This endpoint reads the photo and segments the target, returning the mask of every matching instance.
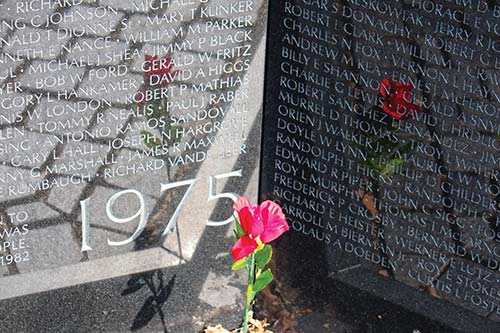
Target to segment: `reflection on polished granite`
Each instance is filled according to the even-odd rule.
[[[223,221],[231,214],[231,201],[226,199],[207,201],[211,176],[242,170],[241,177],[220,178],[216,193],[236,193],[257,198],[261,129],[262,85],[267,7],[266,1],[253,1],[246,14],[251,27],[250,40],[232,43],[226,40],[231,36],[249,31],[248,26],[203,30],[243,15],[212,10],[228,5],[219,1],[170,1],[168,7],[150,3],[154,8],[141,8],[150,1],[74,1],[75,6],[33,2],[38,11],[21,14],[17,24],[27,24],[25,29],[7,30],[17,1],[0,1],[1,39],[14,40],[30,35],[40,37],[26,48],[15,43],[0,45],[0,79],[15,91],[2,91],[2,103],[11,103],[0,108],[2,152],[19,139],[9,136],[12,131],[21,130],[32,147],[19,163],[12,163],[10,155],[2,153],[0,157],[0,172],[3,186],[17,187],[19,191],[0,198],[2,222],[10,214],[28,214],[26,241],[29,248],[30,261],[0,266],[0,322],[3,330],[34,332],[144,331],[186,332],[200,329],[206,324],[220,322],[234,327],[239,324],[244,277],[230,271],[231,226],[207,227],[207,220]],[[140,124],[146,121],[144,116],[131,117],[126,111],[137,108],[129,99],[143,84],[145,54],[174,57],[182,72],[179,80],[170,83],[172,116],[181,117],[187,111],[175,106],[191,103],[191,108],[227,110],[209,120],[227,131],[222,136],[239,131],[240,140],[229,140],[205,133],[182,137],[183,142],[198,140],[192,151],[208,157],[201,162],[177,163],[171,167],[122,174],[124,169],[133,165],[138,154],[148,149],[147,141],[126,141],[141,134]],[[128,193],[117,200],[112,209],[120,219],[138,212],[141,197],[149,214],[148,223],[138,238],[121,247],[108,246],[108,242],[126,240],[138,227],[136,220],[128,224],[111,223],[106,217],[107,201],[118,192],[134,188],[140,195]],[[178,217],[177,228],[166,238],[162,234],[175,208],[183,197],[186,187],[160,193],[160,184],[198,178]],[[230,68],[235,59],[221,57],[202,63],[204,53],[229,50],[248,44],[248,54],[235,56],[247,60],[250,66],[237,73],[231,69],[225,73],[220,68]],[[227,98],[229,88],[213,85],[215,79],[228,80],[237,74],[248,80],[243,88],[237,81],[232,88],[238,96],[250,96],[237,101]],[[82,252],[81,201],[89,198],[87,209],[91,251]],[[85,157],[85,153],[94,161],[76,172],[66,167]],[[211,83],[201,77],[184,78],[201,68],[206,71],[211,68]],[[50,176],[32,177],[37,168],[55,171]],[[92,140],[78,140],[80,132],[92,132]],[[144,157],[140,161],[152,165],[162,158]],[[21,227],[24,220],[14,220],[7,228]],[[48,182],[60,184],[71,182],[69,186],[44,186]],[[189,92],[193,86],[207,88],[202,92]],[[21,60],[11,61],[16,52],[23,53]],[[9,180],[8,174],[18,175],[22,181]],[[154,31],[162,32],[160,40],[154,40]],[[68,18],[60,24],[52,22],[60,17]],[[210,47],[197,44],[204,37]],[[54,39],[55,29],[60,29],[60,34]],[[178,35],[179,29],[190,33]],[[211,94],[218,96],[218,100],[211,100]],[[234,147],[245,146],[244,152]]]

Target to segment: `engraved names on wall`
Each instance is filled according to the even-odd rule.
[[[269,37],[279,43],[270,59],[269,76],[274,83],[267,98],[266,131],[274,136],[264,146],[266,159],[274,170],[263,177],[268,190],[283,199],[291,227],[297,232],[316,239],[338,255],[350,255],[377,272],[426,291],[496,320],[500,319],[500,218],[499,152],[500,148],[500,92],[498,88],[500,64],[500,5],[485,1],[452,1],[440,2],[420,0],[385,1],[362,1],[296,0],[275,4],[274,9],[282,13],[273,20],[280,27]],[[400,110],[387,110],[397,104],[403,106]]]
[[[0,274],[7,275],[30,272],[104,258],[163,245],[168,247],[176,261],[188,260],[195,248],[197,239],[189,239],[187,257],[182,257],[181,236],[173,234],[181,210],[180,201],[188,195],[207,195],[209,184],[208,175],[201,180],[196,177],[202,165],[210,161],[212,176],[223,175],[220,179],[240,176],[254,170],[232,170],[235,161],[240,155],[249,154],[258,157],[258,141],[250,147],[246,142],[257,113],[252,100],[261,100],[260,87],[250,86],[249,76],[252,72],[261,73],[262,66],[252,64],[260,37],[254,29],[261,3],[253,0],[225,2],[204,0],[118,1],[113,0],[25,1],[7,1],[0,2],[0,199],[1,203],[0,248]],[[222,192],[221,185],[210,188],[212,197]],[[220,200],[229,205],[231,196],[222,195]],[[167,237],[176,239],[164,245]],[[212,198],[212,207],[219,199]],[[206,220],[195,223],[206,225]]]

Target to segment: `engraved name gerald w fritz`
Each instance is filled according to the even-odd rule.
[[[145,228],[148,221],[148,209],[146,206],[143,194],[137,190],[127,189],[114,194],[106,203],[106,215],[113,223],[123,224],[138,219],[138,225],[134,233],[127,239],[120,241],[107,240],[108,245],[113,246],[122,246],[130,243],[136,240],[141,235]],[[168,190],[180,187],[187,187],[186,191],[178,204],[163,233],[162,236],[166,236],[173,233],[179,216],[195,184],[199,179],[196,178],[172,183],[161,184],[160,189],[160,194]],[[224,193],[217,193],[218,180],[234,177],[242,177],[242,169],[235,171],[208,177],[209,181],[208,202],[218,199],[227,198],[234,202],[238,199],[239,195],[235,193],[228,192]],[[122,196],[127,194],[131,194],[137,197],[140,205],[137,211],[128,217],[122,218],[116,216],[113,207],[116,201]],[[91,197],[80,201],[81,208],[82,228],[82,244],[81,251],[92,251],[91,240],[89,214],[88,207]],[[223,221],[216,221],[208,220],[207,226],[222,226],[230,223],[234,220],[232,216]]]

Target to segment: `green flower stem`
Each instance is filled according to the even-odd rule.
[[[248,315],[252,301],[256,294],[253,292],[253,288],[255,276],[255,253],[253,253],[249,256],[249,260],[247,261],[248,279],[248,283],[246,295],[246,302],[244,315],[243,322],[243,332],[246,333],[248,332]]]

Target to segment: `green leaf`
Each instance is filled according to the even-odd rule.
[[[399,147],[398,150],[402,153],[408,153],[410,152],[412,147],[412,143],[411,142],[407,142],[409,143],[406,143]]]
[[[144,142],[148,148],[153,149],[156,147],[161,145],[161,140],[157,138],[154,138],[154,135],[146,131],[141,131],[141,135],[142,134],[148,138],[149,139],[144,139]]]
[[[373,169],[378,170],[380,169],[380,166],[378,162],[378,159],[372,158],[370,158],[367,160],[369,167],[370,165]]]
[[[244,259],[242,259],[236,262],[232,265],[232,270],[235,271],[239,270],[246,267],[246,260]]]
[[[155,104],[157,103],[153,104],[153,113],[152,111],[150,115],[149,113],[148,119],[155,119],[153,118],[159,119],[162,115],[164,110],[161,105],[162,104]]]
[[[181,126],[176,125],[171,127],[171,135],[174,139],[173,138],[173,142],[180,142],[182,139],[182,133],[183,127]]]
[[[235,244],[242,236],[246,235],[246,234],[243,230],[241,225],[239,221],[238,214],[237,216],[236,212],[232,215],[234,215],[234,219],[236,228],[234,229],[233,230],[233,238]]]
[[[256,293],[262,290],[266,287],[271,283],[273,279],[273,275],[270,269],[268,269],[259,275],[256,280],[253,287],[253,291]]]
[[[235,218],[236,229],[235,231],[238,238],[238,239],[245,235],[246,234],[241,225],[239,221],[239,219]]]
[[[386,164],[385,163],[384,168],[382,171],[382,177],[386,177],[394,174],[400,167],[404,166],[405,162],[405,161],[401,159],[396,158],[391,160]]]
[[[256,252],[255,256],[256,264],[259,269],[263,269],[270,261],[272,257],[272,247],[269,245],[265,245],[264,248],[257,252]]]

